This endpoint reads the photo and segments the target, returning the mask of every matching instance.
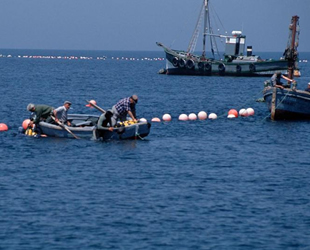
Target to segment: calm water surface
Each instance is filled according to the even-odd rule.
[[[162,52],[102,52],[72,51],[1,51],[5,55],[12,54],[13,58],[0,58],[0,75],[1,97],[0,121],[9,125],[9,131],[0,133],[0,214],[0,249],[265,249],[310,249],[310,206],[309,121],[271,122],[265,103],[257,102],[262,96],[264,78],[256,78],[169,76],[156,74],[165,65],[165,61],[140,59],[164,57]],[[83,140],[48,138],[35,139],[18,135],[18,128],[29,115],[26,106],[30,102],[58,107],[67,99],[73,103],[71,113],[99,114],[97,110],[85,108],[86,100],[95,99],[98,105],[106,109],[111,107],[120,99],[135,93],[139,95],[138,116],[150,119],[168,113],[173,117],[171,122],[153,123],[150,135],[143,141],[119,141],[100,142]],[[15,57],[28,54],[74,56],[108,56],[107,60],[33,59]],[[176,119],[182,113],[197,113],[202,110],[218,114],[218,120],[180,122]],[[238,109],[252,107],[256,115],[247,118],[227,119],[227,111],[232,108]],[[305,88],[310,79],[310,63],[300,63],[302,77],[297,79],[299,88]],[[116,60],[111,57],[131,57],[139,60]],[[305,52],[302,57],[309,60],[310,54]]]

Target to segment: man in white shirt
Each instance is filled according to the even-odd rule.
[[[67,120],[67,116],[68,110],[69,110],[71,106],[71,102],[69,101],[65,101],[63,106],[58,107],[58,108],[53,111],[53,114],[55,118],[56,123],[60,122],[67,125],[71,126],[70,122],[68,121]]]

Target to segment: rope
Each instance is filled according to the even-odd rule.
[[[135,134],[136,137],[139,137],[139,139],[143,140],[145,139],[141,137],[138,132],[139,127],[140,126],[136,125],[136,129]]]

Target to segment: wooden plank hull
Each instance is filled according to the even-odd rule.
[[[268,109],[271,113],[271,118],[274,120],[310,119],[310,93],[305,91],[298,90],[294,91],[291,89],[283,89],[272,87],[266,87],[264,90],[264,99],[267,105]]]

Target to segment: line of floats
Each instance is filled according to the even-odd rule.
[[[68,56],[40,55],[19,55],[15,56],[11,55],[6,55],[0,54],[0,58],[12,58],[31,59],[53,59],[72,60],[106,60],[108,59],[120,61],[161,61],[165,60],[165,58],[159,57],[143,57],[139,58],[133,57],[123,57],[125,56],[117,57],[113,56],[109,58],[106,56],[98,56],[94,57],[90,56]]]
[[[0,58],[12,58],[33,59],[52,59],[73,60],[106,60],[108,59],[120,61],[163,61],[166,59],[162,57],[142,57],[138,58],[136,57],[114,56],[110,57],[104,56],[94,56],[96,57],[90,56],[73,56],[75,55],[67,56],[63,56],[57,55],[59,56],[51,55],[19,55],[15,56],[11,55],[6,55],[0,54]],[[308,63],[308,59],[302,59],[298,61],[300,62],[298,63]]]
[[[218,118],[217,114],[213,113],[208,114],[204,111],[200,111],[198,114],[192,113],[188,114],[188,115],[183,113],[178,116],[178,120],[181,121],[193,121],[198,119],[201,120],[205,120],[207,119],[214,120]],[[227,118],[231,119],[235,118],[242,117],[254,116],[255,112],[253,108],[249,108],[245,109],[243,108],[238,111],[235,109],[230,109],[227,114]],[[150,120],[153,122],[162,122],[160,121],[168,122],[172,120],[172,118],[170,114],[164,114],[161,119],[159,117],[155,117]]]
[[[178,116],[178,120],[181,121],[207,120],[206,119],[214,120],[218,118],[217,114],[213,113],[208,114],[208,113],[204,111],[200,111],[198,114],[192,113],[188,114],[188,115],[183,113]],[[230,109],[227,114],[227,118],[231,119],[235,118],[242,117],[254,116],[255,112],[253,108],[243,108],[238,111],[235,109]],[[157,117],[152,118],[151,121],[156,123],[161,122],[168,122],[172,121],[172,117],[170,114],[166,113],[161,118]],[[9,129],[8,125],[4,123],[0,123],[0,132],[8,131]],[[143,118],[138,119],[142,122],[147,122],[147,119]],[[22,126],[23,127],[24,127],[27,119],[23,121]]]

